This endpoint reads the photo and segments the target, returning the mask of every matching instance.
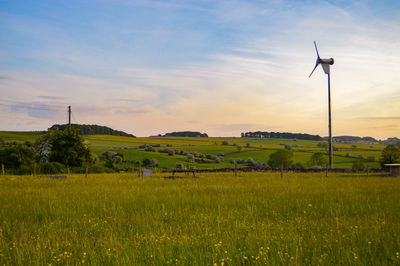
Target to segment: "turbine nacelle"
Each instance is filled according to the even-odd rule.
[[[326,59],[322,59],[318,58],[319,64],[326,64],[333,65],[334,63],[334,59],[332,58]]]

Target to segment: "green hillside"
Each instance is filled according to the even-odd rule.
[[[218,168],[233,167],[233,164],[229,163],[229,159],[239,159],[246,160],[250,158],[257,162],[265,163],[268,161],[270,154],[279,149],[290,146],[294,153],[294,162],[304,164],[309,160],[313,153],[318,152],[325,152],[323,148],[318,147],[320,141],[285,139],[263,138],[208,138],[200,137],[196,138],[186,137],[154,137],[136,138],[119,136],[103,135],[90,135],[84,137],[89,144],[93,152],[100,157],[104,151],[110,151],[117,152],[123,155],[125,161],[118,166],[122,169],[129,169],[135,166],[134,162],[141,161],[145,158],[157,160],[160,168],[174,168],[177,163],[182,163],[187,166],[187,157],[179,154],[175,154],[171,156],[166,153],[161,153],[157,150],[166,149],[199,153],[210,156],[216,156],[221,153],[225,154],[221,158],[221,162],[217,163],[210,161],[203,163],[190,163],[198,169],[211,168]],[[334,155],[333,159],[335,168],[350,168],[356,159],[361,158],[369,168],[378,168],[382,149],[386,146],[378,144],[349,144],[335,143],[334,146],[339,149],[333,153]],[[33,142],[40,136],[41,132],[0,132],[0,138],[7,142],[13,141],[20,142],[28,141]],[[144,144],[156,146],[152,152],[139,147]],[[239,164],[239,167],[245,167],[247,164]],[[238,146],[243,148],[239,151]],[[222,144],[227,141],[227,145]],[[375,161],[371,161],[372,156]]]

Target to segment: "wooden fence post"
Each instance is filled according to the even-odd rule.
[[[36,167],[37,169],[36,161],[33,166],[33,176],[36,176]]]
[[[142,175],[141,171],[142,172],[141,166],[141,162],[139,160],[139,168],[138,169],[139,173],[138,171],[138,176],[141,177]]]
[[[89,163],[90,162],[86,161],[86,166],[85,173],[85,177],[86,179],[88,175],[88,171]]]
[[[233,161],[235,162],[235,178],[237,175],[237,160]]]
[[[2,174],[4,177],[5,173],[4,165],[2,162],[1,167]]]

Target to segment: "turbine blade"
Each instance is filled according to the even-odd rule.
[[[317,48],[316,41],[314,41],[314,44],[318,58],[319,59],[320,58],[319,53]]]
[[[309,76],[309,79],[313,73],[317,67],[318,67],[319,63],[317,63]]]

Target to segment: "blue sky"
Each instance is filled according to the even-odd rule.
[[[66,119],[66,105],[72,105],[75,122],[105,125],[141,136],[146,136],[176,130],[194,130],[206,132],[213,136],[239,136],[240,132],[254,130],[303,132],[327,135],[327,104],[326,77],[320,68],[310,80],[308,75],[315,63],[313,40],[317,40],[322,57],[335,57],[335,64],[332,69],[333,127],[334,135],[369,135],[380,138],[399,136],[400,68],[400,1],[186,1],[0,1],[0,91],[3,96],[0,102],[0,130],[42,130],[56,123],[64,123]]]

